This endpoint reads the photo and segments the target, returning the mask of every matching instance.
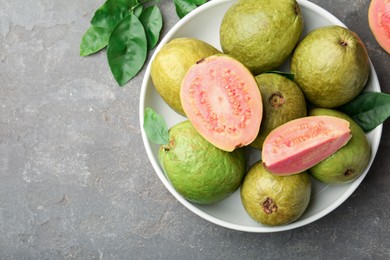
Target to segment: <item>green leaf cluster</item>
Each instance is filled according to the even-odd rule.
[[[145,63],[148,51],[154,48],[158,41],[163,24],[163,20],[161,12],[156,2],[146,6],[146,2],[142,2],[138,0],[108,0],[96,10],[91,20],[91,25],[83,36],[80,45],[80,56],[87,56],[95,53],[107,47],[107,58],[110,69],[115,79],[120,86],[124,86],[129,80],[136,76]]]
[[[124,86],[127,82],[137,75],[145,63],[148,52],[154,48],[158,42],[163,24],[163,18],[158,5],[159,0],[105,0],[107,1],[96,10],[90,22],[91,24],[83,36],[80,45],[80,56],[88,56],[98,52],[107,47],[107,58],[110,69],[115,79],[120,86]],[[206,0],[173,0],[175,5],[177,15],[181,18],[193,10],[198,6],[208,1]]]

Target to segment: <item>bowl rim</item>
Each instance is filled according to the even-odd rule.
[[[209,214],[203,211],[185,199],[175,190],[166,177],[159,164],[155,158],[149,141],[143,128],[145,104],[145,99],[148,85],[151,80],[150,77],[151,62],[164,44],[171,40],[173,35],[183,26],[200,13],[209,8],[222,4],[231,2],[233,3],[238,0],[212,0],[200,6],[196,9],[188,14],[180,20],[170,29],[157,46],[153,54],[150,59],[145,72],[140,93],[139,114],[140,126],[142,139],[150,162],[153,168],[161,181],[168,190],[181,204],[194,213],[204,219],[210,222],[223,227],[238,231],[257,233],[268,233],[285,231],[301,227],[316,221],[333,211],[349,198],[352,193],[356,190],[367,174],[376,156],[382,134],[383,124],[378,125],[373,131],[377,131],[371,145],[375,148],[372,152],[372,156],[366,171],[358,178],[348,185],[350,185],[337,200],[333,201],[329,206],[310,216],[292,223],[284,225],[271,227],[265,226],[247,226],[229,222]],[[333,24],[348,27],[331,13],[323,8],[307,0],[297,0],[299,5],[310,10],[331,21]],[[376,85],[380,87],[376,72],[370,59],[370,76]]]

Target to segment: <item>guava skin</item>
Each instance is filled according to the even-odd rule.
[[[293,222],[303,215],[309,204],[311,196],[311,190],[312,186],[310,178],[307,172],[303,172],[298,174],[286,176],[277,176],[272,174],[265,169],[261,161],[257,161],[248,171],[244,179],[240,190],[241,200],[245,210],[251,218],[260,223],[267,226],[276,226],[288,224]]]
[[[154,59],[151,64],[151,78],[157,91],[165,102],[175,111],[184,117],[185,114],[180,101],[180,90],[181,82],[185,74],[192,65],[204,58],[221,52],[219,50],[207,43],[201,40],[193,38],[181,38],[175,38],[163,46]]]
[[[271,70],[279,67],[289,56],[298,42],[303,30],[303,18],[298,3],[294,0],[281,0],[277,1],[271,0],[240,0],[229,8],[223,17],[220,29],[220,42],[223,52],[232,56],[240,61],[251,70],[255,76],[267,70]]]
[[[294,119],[305,116],[307,115],[306,102],[303,93],[297,84],[293,81],[279,74],[273,73],[263,73],[255,77],[256,81],[262,95],[263,105],[263,118],[260,127],[259,133],[255,140],[251,144],[251,146],[257,149],[261,150],[264,140],[271,131],[282,124]]]
[[[199,204],[211,204],[219,201],[227,197],[239,188],[245,174],[246,166],[245,150],[243,148],[234,150],[233,152],[222,151],[209,143],[200,135],[188,120],[186,120],[173,126],[169,131],[169,144],[161,146],[159,152],[159,161],[168,179],[177,192],[189,201]]]
[[[314,30],[304,37],[297,46],[291,57],[290,70],[295,76],[294,79],[301,88],[308,101],[318,107],[333,108],[340,106],[350,101],[354,98],[362,91],[366,84],[370,71],[369,59],[366,48],[361,40],[356,33],[346,28],[339,26],[325,26]]]
[[[308,170],[313,177],[323,183],[335,185],[348,183],[353,181],[359,177],[365,170],[369,163],[371,156],[371,147],[364,132],[358,124],[351,118],[347,115],[334,109],[316,108],[309,111],[309,115],[328,115],[342,118],[349,121],[352,137],[347,144],[335,153],[323,161],[314,166]]]

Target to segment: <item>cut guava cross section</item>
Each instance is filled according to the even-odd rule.
[[[299,173],[308,169],[325,159],[347,144],[351,137],[351,132],[349,124],[347,120],[331,116],[309,116],[290,121],[276,128],[268,135],[263,144],[262,151],[262,159],[265,167],[272,173],[282,175],[286,175]]]
[[[186,115],[197,130],[205,139],[220,149],[227,151],[232,151],[236,148],[248,145],[255,139],[259,131],[260,125],[262,118],[263,106],[260,92],[254,77],[248,69],[238,61],[226,55],[214,55],[201,60],[193,65],[188,71],[183,79],[180,94],[181,102]]]

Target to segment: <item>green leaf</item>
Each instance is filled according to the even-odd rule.
[[[107,0],[102,6],[97,9],[91,21],[91,24],[98,27],[105,28],[111,30],[125,17],[129,15],[131,10],[138,4],[138,0]]]
[[[388,94],[377,92],[367,92],[361,94],[351,101],[344,105],[340,107],[340,110],[353,118],[362,128],[366,132],[370,131],[390,117],[390,95]]]
[[[154,110],[148,107],[145,110],[143,127],[147,136],[149,140],[157,144],[161,144],[161,145],[170,143],[169,142],[169,135],[167,126],[165,121],[163,117],[155,112]]]
[[[119,22],[125,17],[130,14],[130,10],[138,10],[138,12],[142,12],[142,5],[136,5],[138,4],[137,0],[107,0],[101,7],[97,9],[91,21],[92,26],[87,30],[83,37],[80,47],[80,56],[86,56],[96,52],[102,49],[107,46],[110,35],[112,31]],[[138,7],[141,6],[141,11]]]
[[[197,5],[191,2],[193,1],[190,0],[174,0],[174,1],[176,12],[179,17],[179,18],[183,18],[186,15],[192,11],[197,8]]]
[[[161,30],[162,29],[163,21],[162,16],[160,10],[157,6],[150,6],[144,10],[140,16],[140,20],[144,27],[147,39],[148,49],[149,50],[153,49],[157,43],[159,39]]]
[[[114,77],[120,86],[124,85],[138,73],[144,65],[147,55],[147,41],[144,29],[142,24],[134,14],[130,14],[121,21],[115,28],[111,34],[107,48],[107,55],[109,66]]]
[[[295,76],[293,73],[290,73],[278,71],[266,71],[263,73],[273,73],[281,75],[291,80],[294,80]]]
[[[141,4],[137,5],[139,6],[134,7],[132,11],[135,16],[140,17],[140,16],[142,13],[144,9],[143,10],[143,5]]]
[[[106,47],[108,43],[109,38],[111,31],[104,28],[97,27],[92,25],[89,28],[85,33],[82,38],[80,46],[80,56],[87,56],[91,54],[95,53]]]
[[[177,15],[181,18],[182,18],[189,13],[195,9],[199,6],[207,2],[207,0],[174,0],[174,2],[176,10]]]
[[[199,6],[207,2],[207,0],[188,0],[188,2],[195,4],[198,6]]]

